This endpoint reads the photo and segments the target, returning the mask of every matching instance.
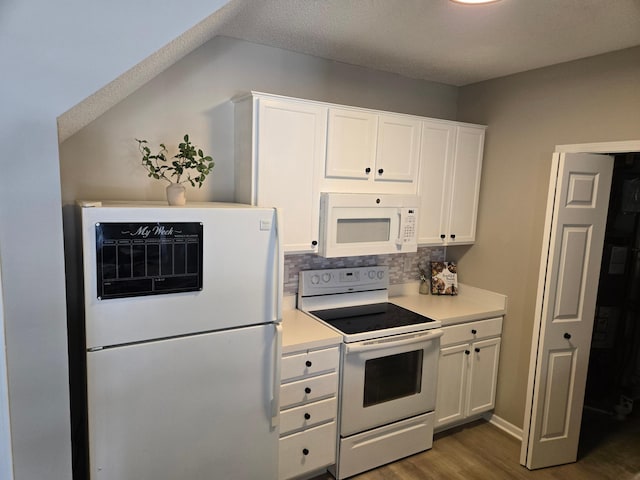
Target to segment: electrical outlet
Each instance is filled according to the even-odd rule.
[[[404,264],[403,271],[406,272],[410,272],[414,269],[414,265],[413,265],[415,260],[412,255],[407,255],[404,260]]]

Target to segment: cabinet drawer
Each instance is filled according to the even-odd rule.
[[[339,351],[338,347],[328,348],[329,349],[316,350],[290,355],[284,356],[282,360],[281,373],[281,380],[285,381],[299,377],[308,375],[312,375],[333,370],[337,370],[339,362]]]
[[[280,399],[281,409],[298,404],[307,403],[318,399],[336,394],[338,383],[338,376],[335,372],[333,373],[307,378],[297,381],[281,385],[281,392]]]
[[[305,429],[336,419],[337,411],[337,402],[336,397],[303,405],[282,411],[280,419],[280,435],[283,436],[296,430]]]
[[[337,433],[336,421],[327,424],[284,437],[280,439],[279,458],[279,480],[286,480],[334,464],[336,457]]]
[[[478,339],[491,337],[500,335],[502,327],[502,317],[498,317],[489,319],[476,321],[441,328],[445,332],[441,338],[441,346],[453,345],[457,343],[470,342]]]

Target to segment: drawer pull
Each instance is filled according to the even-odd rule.
[[[305,363],[306,367],[310,367],[312,366],[312,362],[309,360],[308,359]]]
[[[467,356],[468,354],[469,356],[470,352],[469,350],[465,350],[464,352]]]
[[[475,350],[475,352],[479,353],[480,352],[480,348],[476,347]]]
[[[310,453],[308,449],[306,448],[305,447],[302,451],[303,455],[307,456]]]
[[[309,420],[311,417],[312,416],[308,413],[305,413],[304,416],[305,420]]]
[[[571,339],[571,334],[567,333],[564,333],[563,337],[568,340],[569,339]]]
[[[471,332],[474,336],[475,335],[477,334],[477,330],[476,329],[472,329]]]
[[[311,392],[311,388],[307,387],[306,386],[304,390],[306,394],[310,394]]]

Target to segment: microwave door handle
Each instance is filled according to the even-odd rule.
[[[399,207],[397,210],[398,220],[398,231],[395,243],[398,248],[402,247],[403,242],[402,241],[402,233],[404,225],[403,224],[403,218],[402,211]]]
[[[346,353],[358,353],[375,350],[392,348],[430,341],[440,338],[444,332],[439,329],[434,329],[426,332],[411,336],[410,338],[395,340],[392,337],[378,340],[362,342],[353,344],[346,344]]]

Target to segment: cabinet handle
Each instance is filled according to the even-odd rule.
[[[567,333],[564,333],[563,337],[568,340],[571,339],[571,334]]]
[[[305,413],[304,416],[305,420],[309,420],[311,417],[312,416],[308,413]]]
[[[452,234],[450,235],[451,239],[455,239],[456,237],[456,235],[454,234]]]
[[[308,387],[307,386],[304,390],[306,394],[310,394],[311,393],[311,389]]]
[[[368,166],[365,170],[365,173],[368,174],[371,172],[371,168],[369,167]]]
[[[306,367],[310,367],[312,366],[312,362],[308,360],[305,363]]]
[[[480,348],[476,347],[475,350],[476,353],[479,353],[480,352]]]
[[[446,236],[444,235],[446,234],[442,234],[441,233],[440,238],[444,240]]]
[[[305,447],[302,451],[303,455],[307,456],[310,453],[308,449],[306,448]]]
[[[476,329],[472,329],[471,332],[474,336],[475,335],[477,334],[477,330]]]
[[[378,174],[381,175],[382,175],[384,171],[381,167],[379,170],[378,168]]]
[[[470,351],[469,350],[465,350],[464,352],[466,355],[470,355]]]

